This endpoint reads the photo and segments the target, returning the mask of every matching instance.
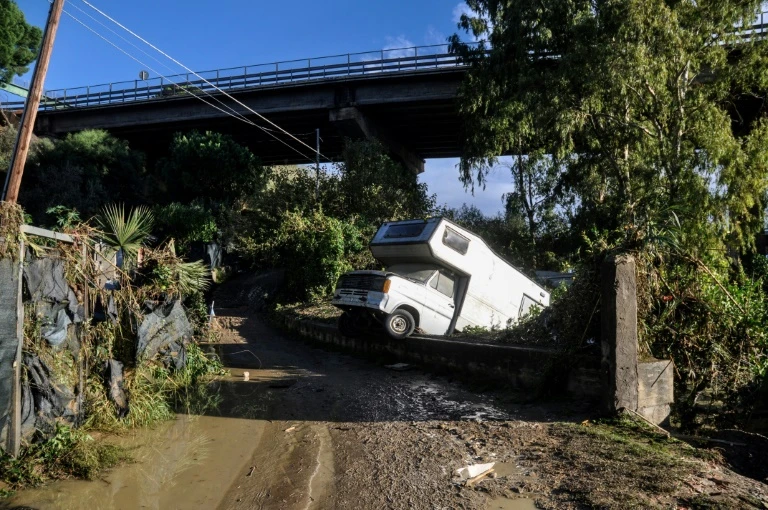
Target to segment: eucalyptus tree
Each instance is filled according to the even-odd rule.
[[[648,238],[648,226],[663,222],[672,216],[678,217],[683,233],[678,240],[689,249],[709,252],[727,245],[747,249],[761,223],[768,168],[768,124],[760,109],[768,83],[768,51],[763,37],[738,27],[747,27],[758,17],[762,2],[721,0],[687,1],[643,0],[467,0],[471,13],[463,15],[458,25],[480,43],[464,43],[459,35],[451,36],[451,47],[471,68],[460,92],[459,107],[465,122],[465,147],[459,170],[466,185],[482,183],[489,168],[501,154],[546,153],[561,165],[555,186],[575,197],[573,224],[579,230],[597,232],[623,246],[636,246]],[[551,168],[542,166],[543,178],[551,178]]]

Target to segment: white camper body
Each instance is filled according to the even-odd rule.
[[[438,217],[425,220],[412,220],[386,223],[381,226],[370,244],[371,254],[386,267],[386,271],[354,271],[341,276],[334,295],[333,304],[347,311],[340,322],[341,331],[347,334],[363,312],[383,322],[388,332],[395,337],[407,337],[416,327],[427,334],[444,335],[469,327],[502,328],[513,323],[533,306],[546,307],[549,303],[549,293],[494,253],[480,237],[444,218]]]

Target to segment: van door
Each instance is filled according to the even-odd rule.
[[[448,271],[441,269],[433,275],[433,277],[427,282],[424,304],[424,315],[422,318],[422,328],[426,333],[431,334],[443,335],[447,333],[453,318],[455,310],[455,304],[454,299],[456,283],[456,277]]]

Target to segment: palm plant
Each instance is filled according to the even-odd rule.
[[[102,231],[104,242],[117,252],[118,266],[122,266],[122,258],[133,260],[137,258],[138,252],[145,239],[150,235],[154,221],[154,217],[150,209],[144,206],[133,208],[126,216],[125,205],[112,204],[104,207],[103,211],[97,218],[97,222]]]
[[[193,262],[179,263],[176,268],[177,284],[179,293],[184,296],[188,296],[198,292],[203,292],[209,288],[211,283],[211,273],[209,268],[201,261],[195,261]]]

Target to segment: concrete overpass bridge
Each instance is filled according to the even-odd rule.
[[[344,138],[378,138],[396,156],[415,172],[422,172],[425,158],[460,157],[462,128],[454,101],[466,69],[455,56],[447,53],[447,45],[433,45],[296,60],[66,89],[46,91],[38,114],[35,130],[38,135],[60,136],[85,129],[105,129],[145,151],[151,159],[165,153],[175,132],[193,130],[211,130],[229,134],[248,147],[266,164],[296,164],[314,161],[314,152],[269,125],[248,109],[256,111],[314,148],[316,129],[320,129],[322,154],[335,161],[340,157]],[[738,35],[745,39],[764,38],[768,32],[768,17],[764,12],[753,25],[739,30]],[[753,101],[733,116],[743,119],[762,111],[762,101]],[[224,112],[225,106],[264,129],[259,129]],[[4,109],[22,110],[24,102],[4,103]],[[226,97],[222,90],[249,108]]]
[[[314,161],[314,152],[270,126],[251,112],[217,90],[222,90],[313,147],[315,143],[315,129],[320,129],[322,154],[333,160],[339,159],[344,138],[378,138],[414,172],[423,172],[423,159],[460,156],[461,127],[455,105],[455,98],[465,70],[455,56],[447,53],[447,46],[441,45],[333,56],[201,72],[198,78],[195,73],[68,89],[46,91],[36,122],[35,131],[38,135],[60,136],[85,129],[105,129],[148,153],[150,158],[165,152],[175,132],[196,129],[227,133],[248,147],[267,164],[293,164]],[[265,128],[267,133],[205,103],[201,99],[225,110],[214,98],[249,120]],[[23,103],[5,103],[5,109],[22,109]]]

